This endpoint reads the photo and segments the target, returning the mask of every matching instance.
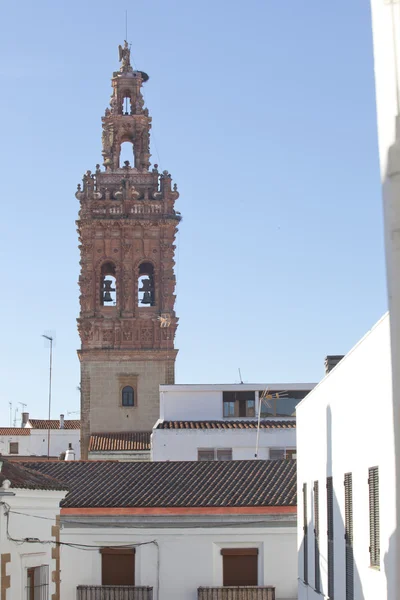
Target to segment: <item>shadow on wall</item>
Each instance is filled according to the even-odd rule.
[[[346,532],[346,525],[341,512],[334,485],[338,488],[343,487],[344,473],[339,482],[335,481],[331,488],[331,502],[328,502],[328,490],[327,483],[332,474],[334,452],[332,446],[332,417],[330,405],[326,412],[326,430],[327,450],[326,479],[318,482],[318,510],[315,512],[315,489],[307,490],[307,499],[310,504],[307,519],[307,569],[304,568],[304,560],[305,538],[304,534],[299,551],[301,556],[299,578],[299,600],[320,600],[323,596],[337,600],[365,600],[364,591],[351,544],[347,544],[346,537],[352,531]],[[322,535],[321,523],[327,523],[328,536]],[[328,515],[328,503],[331,507],[331,520]],[[326,514],[326,520],[321,518],[321,514]],[[298,518],[303,519],[303,514],[298,514]],[[346,568],[346,564],[350,567],[352,562],[353,568]],[[308,583],[304,582],[306,574]],[[346,595],[346,587],[350,589]],[[347,563],[346,558],[346,545],[347,549]],[[318,520],[316,524],[316,513]],[[338,576],[339,571],[342,575]]]

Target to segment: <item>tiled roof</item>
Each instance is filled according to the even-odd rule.
[[[50,420],[34,419],[29,419],[29,423],[33,429],[49,429],[49,423],[50,425],[50,429],[60,429],[60,420],[54,419]],[[77,430],[80,429],[80,420],[77,419],[73,420],[64,420],[64,429],[72,430],[73,429]]]
[[[232,421],[225,420],[223,421],[165,421],[158,424],[156,429],[193,429],[197,430],[210,429],[257,429],[257,421],[249,421],[245,420],[239,421],[232,420]],[[280,429],[295,428],[297,423],[293,420],[291,421],[281,420],[260,420],[260,429]]]
[[[65,483],[61,483],[51,476],[26,467],[20,464],[16,464],[12,462],[5,460],[4,457],[0,457],[1,470],[0,473],[0,485],[6,480],[11,481],[11,488],[24,489],[53,490],[67,490],[68,488]]]
[[[74,508],[93,507],[211,507],[296,506],[296,460],[248,460],[247,461],[153,462],[75,461],[42,462],[29,463],[29,467],[50,475],[67,484],[71,491],[61,503],[62,507]]]
[[[151,432],[123,432],[121,433],[95,433],[91,435],[89,445],[89,451],[151,451],[150,440]]]
[[[23,436],[30,435],[30,429],[28,428],[6,427],[0,427],[0,436],[4,435],[7,436]]]

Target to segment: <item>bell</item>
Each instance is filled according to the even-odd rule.
[[[151,283],[150,279],[143,279],[142,282],[142,287],[138,290],[141,292],[150,292],[151,290]]]
[[[149,291],[144,291],[144,294],[141,303],[144,304],[152,304],[151,292]]]
[[[112,281],[108,280],[104,280],[103,287],[103,293],[104,291],[103,298],[103,303],[110,302],[114,301],[111,295],[111,292],[116,291],[114,290],[116,289],[111,287],[112,283]]]

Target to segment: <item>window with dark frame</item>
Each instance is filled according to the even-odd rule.
[[[229,549],[221,549],[223,565],[223,586],[258,586],[258,548],[231,548]]]
[[[308,513],[307,506],[307,485],[308,484],[304,483],[302,493],[303,491],[303,579],[304,583],[308,584],[308,522],[307,511]]]
[[[10,442],[9,445],[9,454],[19,454],[19,443],[17,442]]]
[[[327,563],[328,585],[328,594],[329,600],[334,600],[334,528],[333,505],[333,482],[332,477],[327,477],[327,485],[326,483],[327,491]]]
[[[234,392],[223,392],[223,417],[255,417],[255,391],[240,391]]]
[[[204,449],[198,449],[198,461],[225,461],[232,460],[232,448],[208,448]]]
[[[134,405],[134,390],[132,386],[125,386],[122,390],[122,406],[129,407],[133,407]]]
[[[352,487],[352,473],[346,473],[344,479],[345,501],[345,567],[346,589],[346,600],[354,600],[354,566],[353,543],[353,510]]]
[[[135,549],[133,548],[116,549],[110,548],[102,548],[100,550],[102,561],[102,585],[110,585],[114,586],[119,585],[135,585]]]
[[[49,594],[49,565],[42,565],[37,567],[31,567],[27,569],[26,586],[26,600],[48,600]]]
[[[369,477],[368,481],[369,487],[369,510],[370,532],[370,546],[369,550],[370,554],[370,567],[380,568],[380,526],[379,503],[379,470],[377,466],[375,467],[369,468]]]
[[[315,583],[314,581],[316,591],[319,592],[321,591],[321,583],[320,560],[319,533],[319,482],[314,480],[314,557]]]
[[[286,448],[269,448],[269,460],[291,460],[296,458],[296,449]]]

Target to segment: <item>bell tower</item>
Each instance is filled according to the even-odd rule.
[[[177,352],[173,345],[178,320],[175,314],[174,240],[181,217],[173,208],[178,195],[176,183],[172,188],[170,175],[167,171],[159,172],[156,164],[150,171],[150,140],[151,118],[142,97],[142,86],[148,79],[147,74],[133,69],[130,63],[130,50],[126,41],[123,47],[119,46],[120,70],[113,73],[111,102],[102,119],[102,141],[103,169],[98,164],[94,173],[87,171],[76,193],[80,208],[77,224],[80,244],[80,315],[77,322],[82,346],[78,351],[81,367],[81,456],[87,459],[90,434],[102,432],[150,431],[159,416],[159,384],[174,384],[174,368]],[[120,165],[121,145],[128,143],[132,151],[132,160]]]

